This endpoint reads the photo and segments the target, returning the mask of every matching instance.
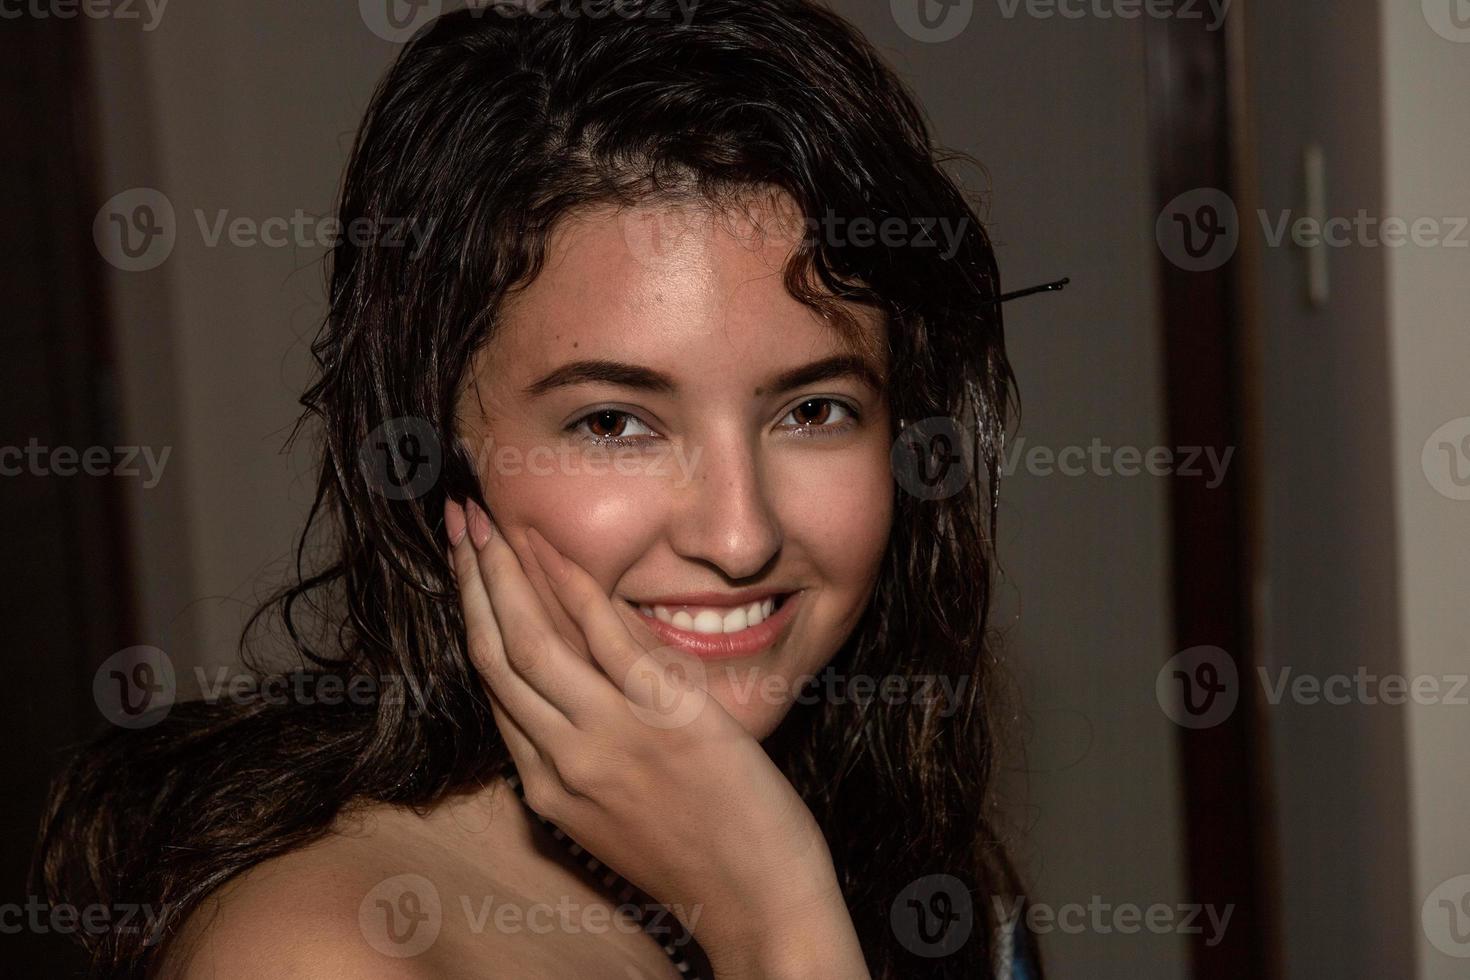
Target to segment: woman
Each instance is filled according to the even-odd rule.
[[[377,91],[349,162],[339,212],[347,227],[414,228],[411,236],[343,240],[332,256],[329,317],[314,349],[321,375],[302,401],[324,434],[319,490],[298,555],[299,578],[276,605],[312,680],[368,681],[379,698],[177,705],[159,725],[111,735],[79,758],[56,790],[42,845],[49,889],[59,900],[146,903],[164,913],[157,933],[109,932],[92,949],[99,974],[127,976],[873,977],[1026,975],[1035,953],[1013,926],[1019,896],[991,810],[993,661],[986,629],[997,463],[1010,392],[992,247],[960,192],[941,170],[917,107],[871,49],[845,22],[804,0],[649,0],[529,14],[521,4],[444,15],[407,46]],[[904,420],[952,420],[979,472],[939,492]]]

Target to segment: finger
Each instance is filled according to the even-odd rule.
[[[573,561],[564,556],[534,528],[528,527],[526,534],[534,553],[559,601],[585,636],[591,653],[606,674],[627,694],[635,668],[647,667],[648,653],[635,639],[609,597],[593,577]]]
[[[511,536],[506,536],[506,542],[518,557],[523,571],[549,617],[558,636],[586,662],[595,663],[590,651],[583,632],[568,613],[550,582],[544,567],[522,540],[520,544]]]
[[[446,527],[452,540],[457,539],[450,552],[459,590],[469,657],[492,693],[523,728],[553,737],[562,732],[568,723],[567,717],[512,669],[505,652],[504,640],[488,595],[481,579],[477,555],[467,535],[455,533],[456,527],[465,518],[458,504],[450,500],[446,505]]]
[[[493,718],[519,775],[523,783],[529,777],[534,778],[544,767],[544,762],[538,749],[524,730],[504,706],[494,692],[490,690],[489,695]]]
[[[483,511],[472,501],[467,501],[468,539],[477,549],[478,569],[502,638],[506,661],[516,674],[575,723],[611,706],[617,693],[589,661],[580,657],[561,637],[512,548]]]

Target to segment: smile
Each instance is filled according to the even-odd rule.
[[[794,616],[802,591],[786,593],[774,593],[716,604],[713,599],[702,602],[653,601],[640,603],[628,600],[648,629],[661,641],[706,659],[752,655],[769,647],[781,636]]]

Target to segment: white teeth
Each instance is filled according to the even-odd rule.
[[[716,633],[723,632],[723,618],[721,614],[712,610],[703,610],[694,615],[693,628],[695,632],[704,633]]]
[[[771,616],[776,606],[774,596],[738,607],[684,607],[675,611],[668,606],[639,604],[637,607],[642,614],[682,629],[705,634],[734,633],[759,625]]]

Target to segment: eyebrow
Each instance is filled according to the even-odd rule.
[[[673,394],[679,387],[672,377],[659,371],[639,365],[607,360],[580,360],[560,366],[523,389],[525,394],[534,398],[558,388],[590,383],[602,383],[660,394]],[[882,390],[882,378],[868,359],[857,355],[836,355],[785,371],[757,390],[757,394],[777,394],[822,381],[845,377],[856,378],[876,392]]]

